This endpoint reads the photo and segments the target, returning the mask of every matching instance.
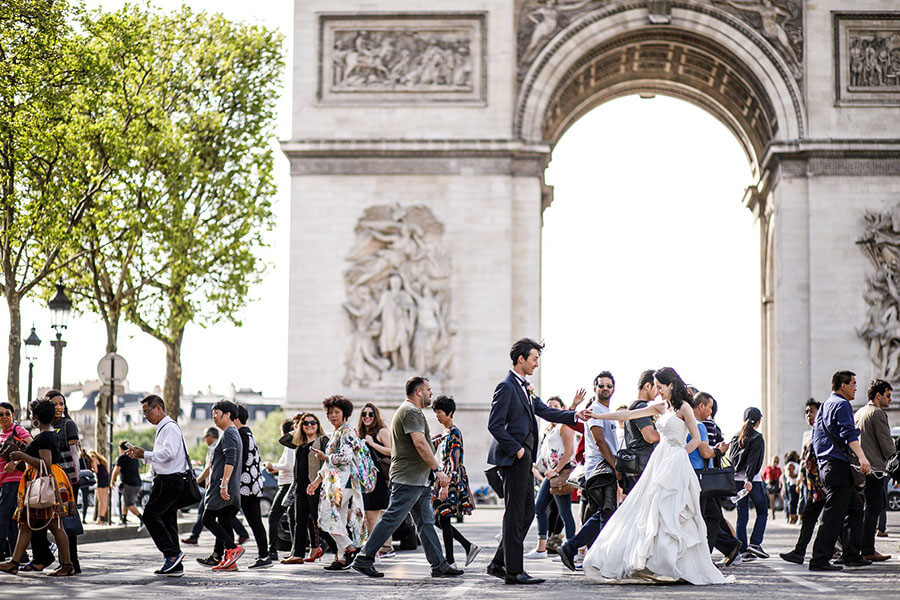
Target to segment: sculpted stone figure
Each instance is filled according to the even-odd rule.
[[[556,32],[560,27],[560,18],[564,12],[578,10],[590,4],[592,0],[585,0],[562,3],[557,0],[545,0],[544,4],[536,7],[527,13],[526,17],[534,26],[531,33],[530,41],[522,54],[521,61],[525,63],[529,63],[534,60],[544,45]]]
[[[795,78],[800,79],[802,76],[801,61],[784,26],[783,21],[795,17],[792,13],[779,7],[771,0],[717,0],[722,4],[729,6],[738,11],[749,13],[755,13],[761,21],[761,32],[763,36],[779,49],[785,56]]]
[[[858,335],[867,342],[870,359],[875,367],[877,376],[893,382],[900,381],[900,284],[900,204],[891,211],[866,213],[866,229],[864,235],[857,243],[875,268],[874,273],[867,278],[867,288],[863,298],[868,306],[866,322],[858,330]]]

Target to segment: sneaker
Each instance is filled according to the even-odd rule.
[[[528,559],[542,559],[547,558],[548,554],[546,551],[539,551],[535,549],[523,555],[523,558]]]
[[[272,564],[272,560],[267,557],[259,557],[253,564],[248,567],[250,569],[258,569],[271,568],[273,563]]]
[[[230,572],[239,570],[236,564],[232,564],[227,566],[223,566],[220,562],[220,564],[213,566],[211,570]]]
[[[140,533],[144,531],[146,527],[145,526],[143,519],[139,519],[139,524],[136,530],[137,533]]]
[[[200,564],[206,566],[214,567],[220,563],[222,559],[214,554],[212,554],[207,557],[203,558],[197,558],[196,561]]]
[[[464,572],[449,565],[446,570],[438,572],[439,571],[432,570],[431,575],[433,578],[444,577],[457,577],[463,574]]]
[[[159,570],[157,574],[166,575],[175,570],[176,568],[181,566],[182,561],[184,557],[183,553],[179,552],[177,555],[170,557],[166,558],[163,565]]]
[[[376,578],[384,577],[384,573],[381,572],[375,569],[375,567],[371,565],[367,565],[363,566],[354,564],[350,566],[355,570],[369,577]]]
[[[339,560],[335,559],[330,565],[323,567],[324,570],[333,571],[342,571],[348,568],[351,568],[352,565],[348,565],[344,563]]]
[[[717,562],[716,566],[721,568],[728,567],[739,566],[743,561],[742,555],[740,553],[736,553],[733,558],[730,559],[726,557]]]
[[[471,544],[466,556],[465,566],[468,567],[475,559],[481,550],[481,547],[475,544]]]
[[[191,545],[197,545],[198,543],[198,538],[196,537],[190,536],[181,540],[181,543]]]
[[[244,551],[242,546],[239,545],[232,549],[226,549],[225,554],[219,566],[222,567],[227,567],[235,564],[238,559],[243,555]]]
[[[766,559],[770,557],[770,555],[764,551],[760,545],[749,545],[747,551],[753,554],[759,558]]]
[[[380,553],[382,552],[380,552],[376,554],[376,558],[382,559],[386,559],[395,558],[397,555],[395,551],[391,550],[392,551]]]
[[[166,572],[162,568],[158,570],[154,571],[154,574],[162,576],[171,577],[180,577],[184,575],[184,570],[183,565],[180,563]]]
[[[747,563],[755,561],[757,558],[757,556],[753,554],[748,551],[741,554],[742,563]]]

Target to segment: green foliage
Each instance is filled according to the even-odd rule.
[[[262,422],[254,423],[252,427],[254,438],[260,451],[263,462],[276,462],[280,457],[284,447],[277,441],[282,437],[281,426],[286,414],[282,411],[272,411]]]
[[[196,444],[188,449],[189,455],[193,462],[198,463],[202,466],[205,465],[207,451],[209,447],[205,441],[201,440]]]
[[[116,429],[114,432],[114,447],[117,449],[119,443],[126,440],[135,446],[150,450],[152,449],[155,441],[155,428],[149,427],[136,430],[132,428],[122,429]],[[118,449],[114,453],[118,455]]]

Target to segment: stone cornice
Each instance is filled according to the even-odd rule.
[[[800,140],[772,143],[768,148],[762,162],[765,168],[777,168],[782,176],[834,175],[859,176],[900,175],[900,139],[865,140],[861,139],[822,139],[820,140]]]

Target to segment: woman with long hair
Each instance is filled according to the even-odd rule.
[[[363,493],[365,515],[368,531],[372,531],[375,525],[387,507],[390,498],[389,475],[391,452],[391,441],[390,434],[383,421],[378,408],[371,403],[366,403],[361,410],[357,428],[357,436],[366,443],[378,470],[375,488],[369,493]],[[390,558],[395,555],[389,538],[376,555],[381,558]]]
[[[14,517],[19,527],[17,542],[11,560],[0,565],[0,571],[17,575],[26,549],[32,537],[32,532],[50,530],[54,537],[60,556],[60,566],[49,576],[70,576],[76,574],[71,560],[68,539],[61,523],[64,517],[76,515],[73,491],[67,475],[59,466],[60,456],[57,447],[57,441],[51,424],[54,418],[54,406],[48,399],[33,402],[31,409],[33,420],[40,431],[23,451],[14,451],[9,454],[10,460],[24,467],[24,474],[19,483],[17,505]],[[52,505],[44,508],[28,508],[25,499],[29,484],[36,479],[49,473],[52,477],[55,500]]]
[[[735,483],[748,492],[737,501],[736,533],[741,544],[740,553],[767,559],[770,555],[764,551],[761,546],[766,527],[768,507],[766,489],[762,479],[762,471],[765,453],[765,443],[763,437],[758,431],[762,418],[762,412],[757,407],[748,407],[744,413],[744,422],[738,435],[733,438],[729,446],[728,457],[735,470]],[[757,516],[748,542],[747,527],[749,519],[749,505],[752,500]]]
[[[632,490],[606,523],[584,558],[583,567],[586,578],[597,580],[637,577],[653,580],[683,580],[696,585],[728,583],[734,579],[725,578],[712,562],[707,544],[706,527],[701,513],[699,481],[687,455],[700,444],[699,426],[694,416],[686,386],[674,369],[666,367],[654,372],[655,387],[662,400],[651,403],[645,408],[596,414],[592,418],[608,420],[628,420],[648,416],[659,416],[656,425],[661,439],[652,452],[644,471]],[[559,548],[560,559],[567,568],[574,570],[574,553],[567,544]],[[689,433],[692,441],[685,443]]]
[[[312,447],[310,452],[324,462],[316,478],[307,488],[307,494],[312,495],[322,486],[318,522],[323,530],[331,535],[336,545],[335,560],[324,569],[332,571],[349,570],[367,535],[363,506],[362,485],[356,471],[358,456],[364,446],[347,422],[353,411],[353,403],[343,396],[335,395],[326,399],[323,403],[329,421],[335,429],[324,452]]]
[[[89,455],[92,462],[92,467],[96,475],[97,483],[95,494],[96,494],[95,516],[97,524],[107,523],[107,514],[109,506],[110,482],[110,473],[107,459],[101,454],[95,451],[91,451]]]
[[[284,564],[301,564],[318,560],[324,554],[319,537],[318,519],[320,498],[320,490],[315,490],[312,494],[306,493],[310,483],[315,480],[323,462],[319,456],[313,449],[324,452],[328,446],[329,438],[324,432],[317,416],[312,413],[301,413],[297,422],[297,426],[292,432],[292,443],[295,449],[294,472],[294,481],[296,489],[294,505],[295,517],[294,539],[290,555],[281,561]],[[308,545],[309,553],[304,557]]]

